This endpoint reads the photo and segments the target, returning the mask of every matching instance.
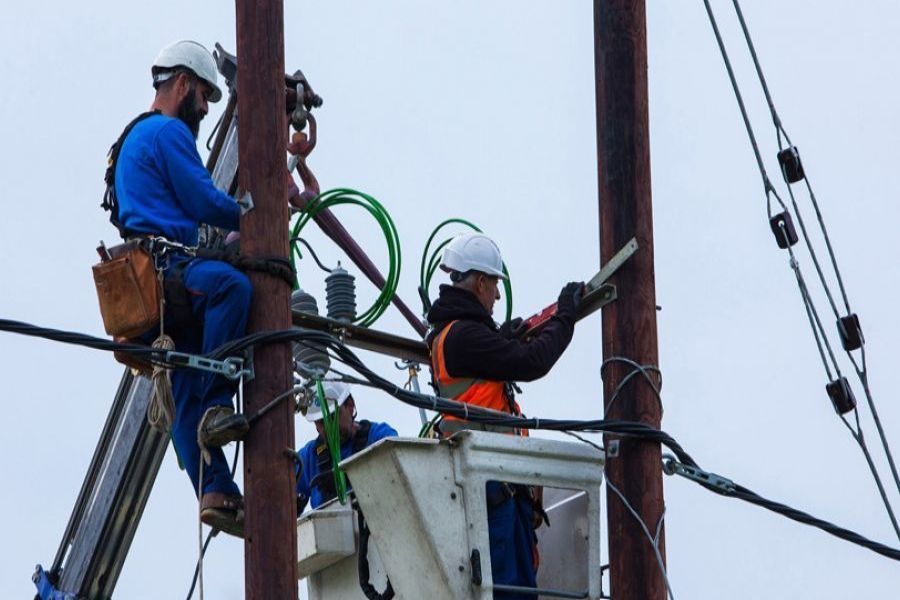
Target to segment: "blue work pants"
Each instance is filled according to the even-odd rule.
[[[174,339],[177,351],[195,354],[207,353],[227,342],[245,336],[247,319],[252,293],[252,287],[246,275],[223,261],[195,259],[183,271],[183,279],[189,295],[194,323],[189,327],[168,332]],[[201,458],[197,438],[198,425],[205,411],[214,406],[234,407],[232,400],[237,384],[220,375],[194,369],[174,369],[171,374],[176,413],[172,431],[172,438],[177,453],[191,480],[195,493],[197,493]],[[211,464],[203,466],[203,493],[216,492],[237,495],[241,492],[233,480],[228,463],[221,448],[210,448]]]
[[[534,561],[535,536],[533,522],[533,509],[529,500],[522,495],[516,495],[494,505],[488,500],[488,522],[492,579],[494,584],[503,584],[527,587],[536,587],[536,572]],[[538,596],[499,591],[494,593],[495,600],[534,600]],[[499,494],[500,483],[491,481],[487,483],[487,495],[489,499]]]

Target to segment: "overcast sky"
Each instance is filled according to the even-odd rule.
[[[419,255],[433,225],[452,215],[472,219],[499,242],[512,275],[516,314],[529,314],[550,303],[566,281],[591,277],[599,264],[591,2],[585,0],[425,2],[286,2],[286,67],[303,70],[326,103],[318,113],[320,140],[310,162],[324,188],[347,186],[372,194],[386,206],[397,224],[404,254],[399,293],[415,308]],[[859,450],[829,405],[825,377],[784,251],[777,250],[768,226],[761,183],[701,0],[650,0],[648,10],[651,139],[660,360],[665,382],[663,427],[705,467],[768,496],[898,548],[896,539]],[[117,236],[99,207],[106,150],[127,122],[152,102],[149,67],[160,47],[182,37],[235,49],[233,5],[220,2],[47,2],[5,3],[0,15],[0,158],[5,213],[0,220],[1,317],[103,336],[90,269],[98,239],[114,242]],[[898,206],[896,83],[900,8],[894,1],[755,1],[744,6],[780,115],[801,152],[827,218],[853,306],[860,316],[868,344],[871,382],[885,428],[900,453],[900,412],[894,387],[900,324],[895,309]],[[30,598],[34,564],[51,564],[123,369],[107,353],[0,333],[6,423],[0,441],[4,543],[0,547],[0,598]],[[667,554],[671,584],[678,598],[883,598],[900,588],[900,564],[758,508],[712,494],[684,479],[665,479]],[[196,504],[188,482],[169,450],[118,585],[117,599],[184,597],[196,557]],[[594,419],[602,415],[600,315],[579,323],[572,345],[548,378],[525,386],[522,407],[537,416]],[[728,1],[715,1],[770,171],[777,175],[774,136]],[[243,598],[243,544],[221,535],[211,546],[205,569],[207,598]],[[389,421],[404,435],[416,435],[419,415],[385,395],[363,390],[356,392],[361,417]],[[379,264],[386,262],[379,228],[356,208],[339,208],[338,215]],[[407,336],[414,332],[392,308],[375,327]],[[321,272],[304,262],[300,281],[323,301]],[[329,263],[344,257],[311,227],[309,239]],[[406,378],[389,360],[362,354],[384,375],[401,384]],[[862,411],[863,425],[880,467],[884,464],[868,409]],[[297,420],[298,445],[314,434],[309,423]],[[360,283],[360,305],[371,303],[376,291]],[[217,105],[200,132],[204,141],[222,105]],[[893,503],[900,507],[900,496],[883,470]],[[802,252],[800,262],[812,279],[812,264]],[[829,330],[833,320],[817,295]]]

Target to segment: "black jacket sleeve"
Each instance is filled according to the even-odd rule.
[[[445,364],[449,375],[453,377],[471,377],[483,379],[505,381],[533,381],[547,374],[565,350],[570,342],[574,331],[574,318],[568,315],[553,317],[540,333],[529,342],[508,339],[484,323],[467,320],[457,321],[448,333],[444,343]]]

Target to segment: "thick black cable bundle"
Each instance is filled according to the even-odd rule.
[[[208,354],[207,358],[219,360],[242,353],[246,349],[263,344],[293,341],[300,343],[315,343],[329,347],[340,360],[359,372],[372,385],[408,404],[460,417],[475,422],[516,428],[567,431],[601,432],[658,442],[669,448],[683,464],[699,468],[697,464],[672,437],[664,432],[638,422],[597,420],[588,421],[529,418],[500,415],[495,412],[438,397],[434,397],[416,393],[393,384],[365,366],[357,356],[339,340],[327,333],[295,329],[255,333],[226,344]],[[699,482],[701,486],[717,493],[737,498],[762,507],[798,522],[816,527],[828,533],[892,559],[900,561],[900,550],[894,549],[785,505],[764,498],[739,484],[728,493],[717,487]],[[40,327],[16,321],[0,319],[0,330],[59,341],[109,351],[119,351],[164,362],[165,355],[148,347],[131,344],[119,344],[87,335]]]
[[[751,490],[737,484],[734,491],[726,495],[734,497],[767,509],[795,521],[818,528],[841,539],[866,548],[891,559],[900,561],[900,550],[895,549],[877,542],[868,539],[861,535],[810,515],[804,512],[782,504],[763,498]]]
[[[357,561],[358,565],[358,573],[360,588],[369,600],[390,600],[396,596],[391,583],[388,579],[384,593],[379,593],[376,589],[370,582],[370,571],[368,557],[368,544],[370,536],[370,531],[361,510],[357,507],[358,518],[359,540],[359,545]]]
[[[126,343],[119,343],[85,334],[78,333],[42,327],[14,320],[0,319],[0,331],[5,331],[33,337],[40,337],[45,339],[107,351],[117,351],[126,353],[142,359],[165,363],[166,351],[154,349],[148,346]]]
[[[418,393],[403,388],[382,377],[370,369],[348,348],[336,338],[326,333],[306,330],[290,329],[286,330],[252,334],[223,346],[210,354],[209,358],[220,360],[241,352],[254,345],[283,342],[313,343],[330,348],[340,360],[358,372],[373,385],[409,405],[440,412],[475,422],[496,426],[526,429],[540,429],[562,431],[602,432],[660,442],[672,451],[682,463],[697,467],[695,462],[673,438],[664,432],[639,422],[598,420],[589,421],[528,418],[503,414],[447,399]]]

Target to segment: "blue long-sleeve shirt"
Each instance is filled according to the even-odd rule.
[[[297,479],[296,491],[302,505],[309,501],[314,509],[320,506],[323,502],[322,494],[317,487],[311,487],[311,482],[319,473],[319,463],[316,448],[319,443],[319,437],[308,442],[298,453],[300,460],[299,475]],[[372,422],[369,431],[366,446],[370,446],[381,439],[398,435],[397,431],[386,423]],[[353,442],[352,438],[341,444],[341,459],[345,459],[353,454]]]
[[[186,124],[180,120],[160,114],[146,118],[135,126],[123,142],[115,173],[116,189],[119,205],[119,218],[127,232],[161,235],[171,240],[190,245],[197,245],[199,225],[204,223],[234,231],[239,228],[240,208],[232,197],[216,188],[198,153],[195,140]]]

